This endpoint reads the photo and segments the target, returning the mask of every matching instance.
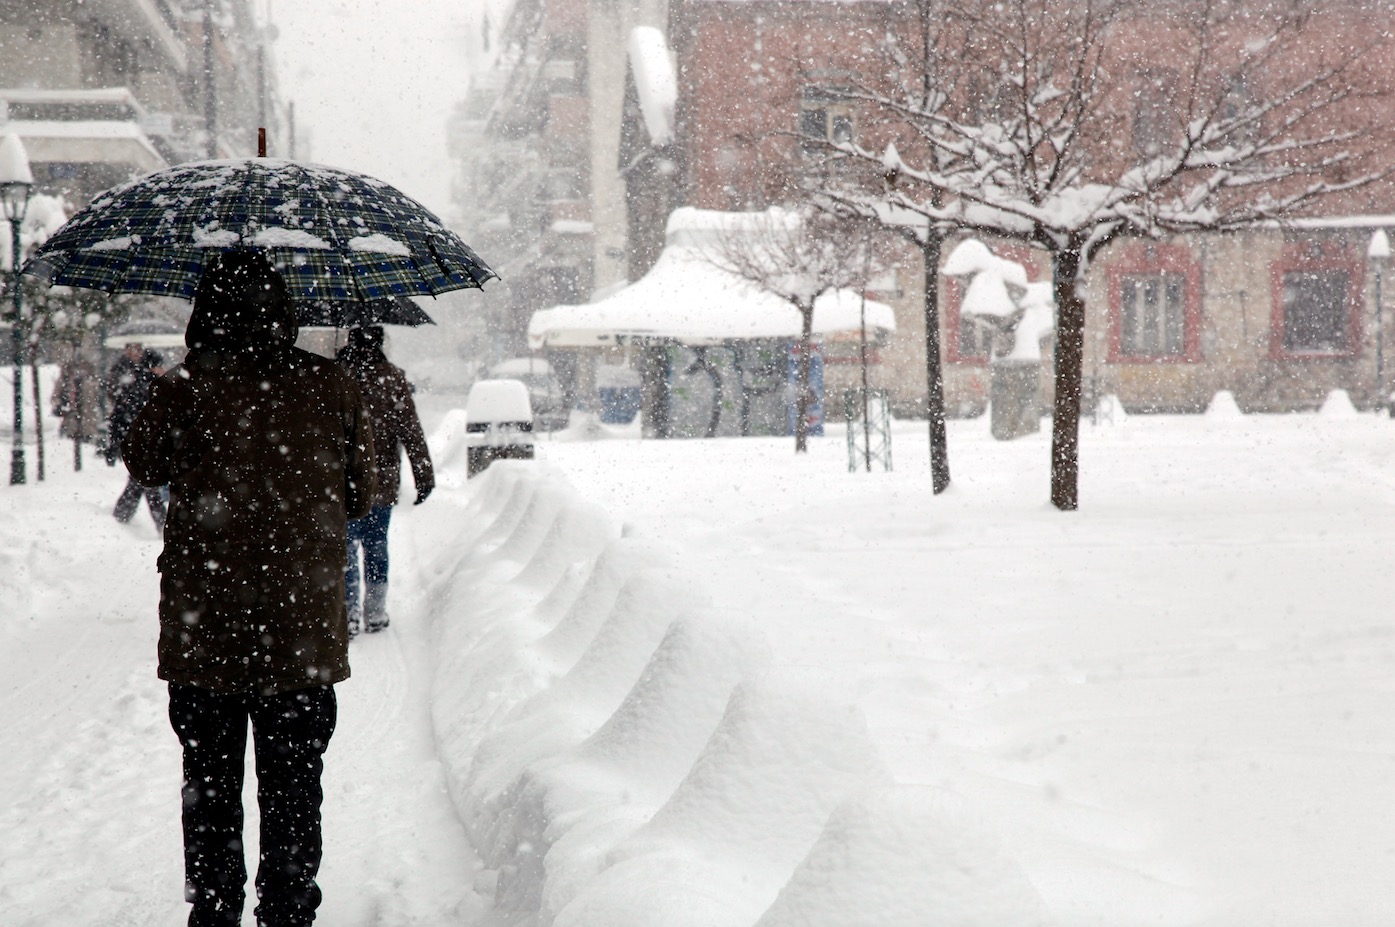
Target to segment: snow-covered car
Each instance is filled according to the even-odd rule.
[[[534,458],[533,415],[527,386],[518,379],[488,379],[478,381],[472,386],[467,397],[466,414],[467,478],[484,471],[494,459],[530,459]]]

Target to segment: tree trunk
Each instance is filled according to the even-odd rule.
[[[1057,310],[1055,357],[1051,481],[1051,501],[1059,510],[1072,511],[1078,508],[1079,429],[1082,394],[1085,305],[1077,281],[1082,259],[1080,243],[1073,243],[1068,248],[1053,255],[1053,287]]]
[[[813,306],[811,301],[809,305],[798,305],[802,320],[802,328],[798,351],[795,422],[796,453],[807,453],[809,425],[810,389]]]
[[[643,423],[645,436],[664,439],[671,437],[671,409],[670,386],[671,365],[670,348],[667,344],[642,347],[640,353],[641,399]]]
[[[924,267],[924,279],[923,283],[927,386],[926,409],[929,432],[930,460],[933,493],[939,494],[949,487],[950,473],[947,452],[946,419],[944,401],[942,358],[938,304],[938,269],[943,238],[932,230],[928,230],[926,239],[920,243]]]

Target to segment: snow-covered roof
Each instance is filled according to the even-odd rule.
[[[529,345],[536,350],[548,346],[585,346],[622,343],[645,339],[665,339],[687,344],[711,344],[731,340],[798,337],[801,329],[800,313],[789,302],[714,264],[706,257],[723,237],[740,231],[799,221],[797,213],[776,207],[760,213],[726,212],[683,207],[672,211],[666,227],[666,245],[652,269],[640,280],[587,304],[559,306],[535,312],[529,325]],[[816,298],[812,332],[819,336],[860,331],[864,301],[862,295],[841,289]],[[894,310],[884,303],[865,300],[868,336],[876,337],[896,330]]]
[[[610,296],[590,304],[560,306],[535,312],[528,327],[531,348],[620,344],[639,339],[665,339],[687,344],[709,344],[732,340],[798,337],[802,326],[799,312],[790,303],[708,262],[697,249],[669,244],[644,278]],[[812,331],[819,336],[860,330],[863,296],[847,290],[828,292],[816,299]],[[896,330],[893,307],[867,299],[865,304],[868,333],[873,337]]]
[[[656,145],[666,145],[673,141],[674,116],[677,97],[677,83],[674,69],[663,34],[658,28],[640,25],[631,31],[628,42],[628,57],[636,88],[640,107],[651,142]]]

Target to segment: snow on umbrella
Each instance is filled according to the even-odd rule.
[[[22,270],[48,283],[118,293],[144,293],[192,298],[205,265],[219,252],[246,249],[264,252],[283,274],[294,298],[306,301],[362,301],[408,295],[434,295],[452,290],[477,287],[496,275],[459,236],[445,227],[429,210],[388,184],[366,175],[325,166],[262,158],[184,163],[111,188],[77,213],[35,252]]]
[[[360,301],[308,300],[295,300],[293,304],[297,321],[303,326],[316,326],[344,328],[378,325],[418,326],[435,323],[433,319],[411,299],[403,296],[395,296]]]

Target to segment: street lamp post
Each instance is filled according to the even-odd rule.
[[[13,275],[11,327],[13,359],[13,427],[10,484],[26,483],[26,473],[23,443],[22,380],[24,337],[22,321],[21,252],[21,225],[25,217],[34,184],[25,150],[17,136],[8,133],[0,143],[0,204],[11,231],[11,251]]]
[[[1376,409],[1378,413],[1386,407],[1383,371],[1383,326],[1382,274],[1384,263],[1391,257],[1391,245],[1385,230],[1378,230],[1372,234],[1367,253],[1368,258],[1374,270],[1375,296],[1375,323],[1377,340],[1376,349]]]

